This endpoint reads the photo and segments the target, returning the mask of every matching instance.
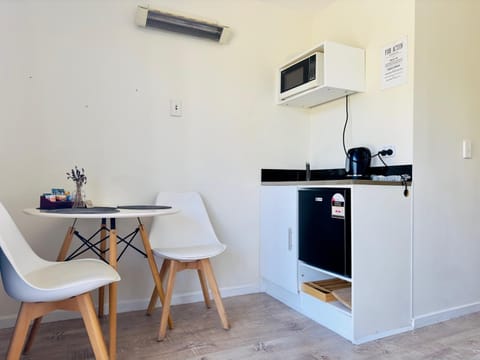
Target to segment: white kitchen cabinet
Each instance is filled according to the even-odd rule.
[[[298,198],[297,186],[268,186],[261,188],[261,209],[260,213],[261,219],[260,231],[261,235],[260,260],[260,268],[261,274],[264,284],[268,291],[278,291],[277,297],[295,308],[298,301],[299,303],[298,293],[297,270],[298,248],[297,234],[298,228],[297,222],[298,212],[297,208]]]
[[[351,208],[352,306],[351,310],[337,302],[324,302],[306,293],[299,291],[296,299],[293,295],[285,301],[280,295],[301,288],[302,282],[320,280],[335,277],[335,275],[305,264],[295,258],[298,245],[297,227],[298,221],[294,219],[298,209],[297,193],[300,186],[262,186],[261,246],[262,250],[261,263],[262,275],[265,280],[275,282],[280,288],[266,288],[266,292],[311,318],[357,344],[388,336],[412,329],[411,298],[411,285],[412,281],[411,270],[412,249],[411,240],[411,197],[403,197],[403,187],[398,185],[357,185],[353,182],[348,185],[325,185],[325,187],[351,187]],[[296,228],[292,230],[295,253],[289,253],[285,248],[273,246],[275,239],[292,224]],[[294,282],[288,271],[298,276]],[[292,212],[285,208],[289,203]],[[270,237],[276,230],[279,235]],[[283,215],[276,217],[276,212]]]
[[[323,53],[323,64],[322,75],[323,83],[316,87],[294,95],[285,99],[279,99],[278,104],[300,107],[309,108],[352,94],[365,91],[365,53],[364,49],[354,47],[329,41],[325,41],[290,60],[287,64],[283,65],[282,68],[298,61],[316,52]],[[280,94],[280,75],[278,75],[277,82],[277,94]]]

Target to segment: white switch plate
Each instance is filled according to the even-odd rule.
[[[170,116],[175,117],[181,117],[183,109],[181,100],[172,99],[171,101],[170,99]]]
[[[464,139],[462,145],[462,154],[464,159],[471,159],[472,157],[472,145],[471,140]]]

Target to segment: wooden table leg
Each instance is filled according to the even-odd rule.
[[[156,303],[159,297],[156,286],[154,285],[152,292],[151,298],[147,309],[147,315],[151,315],[153,312],[155,308]],[[160,281],[161,279],[162,287],[164,282],[166,273],[168,269],[166,260],[165,259],[162,263],[161,269],[159,273]]]
[[[101,222],[101,226],[100,237],[101,241],[103,239],[100,244],[101,257],[104,259],[106,258],[105,254],[106,246],[106,220],[104,217]],[[103,286],[98,289],[98,317],[100,318],[104,316],[104,312],[105,286]]]
[[[145,251],[147,255],[147,259],[149,264],[154,281],[156,289],[161,301],[163,307],[165,300],[165,295],[163,290],[162,281],[161,281],[154,255],[151,248],[150,242],[148,238],[147,232],[145,230],[143,225],[138,218],[140,232]],[[168,324],[170,329],[174,328],[173,327],[173,322],[169,313],[168,318]]]
[[[57,261],[64,261],[66,257],[72,241],[75,229],[73,225],[68,228],[63,242],[60,250],[57,256]],[[34,320],[31,326],[23,351],[24,354],[28,353],[30,350],[37,333],[42,320],[41,316]]]
[[[61,248],[57,256],[57,261],[64,261],[66,257],[72,241],[75,229],[73,225],[68,228]]]
[[[112,282],[114,283],[109,284],[109,360],[116,360],[117,334],[117,282]],[[111,266],[115,269],[117,269],[117,231],[114,217],[109,220],[110,222],[109,249],[109,262]]]

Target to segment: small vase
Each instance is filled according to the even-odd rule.
[[[73,195],[73,202],[74,200],[72,207],[75,208],[84,208],[86,207],[85,198],[86,200],[83,184],[78,184],[77,182],[76,186],[76,190]]]

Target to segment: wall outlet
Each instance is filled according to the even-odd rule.
[[[183,110],[182,101],[177,99],[173,99],[171,100],[170,101],[170,116],[175,117],[181,117],[182,115]]]
[[[380,146],[378,151],[382,153],[380,154],[382,157],[383,158],[391,158],[395,156],[396,152],[395,147],[392,145],[382,145],[384,146]]]

